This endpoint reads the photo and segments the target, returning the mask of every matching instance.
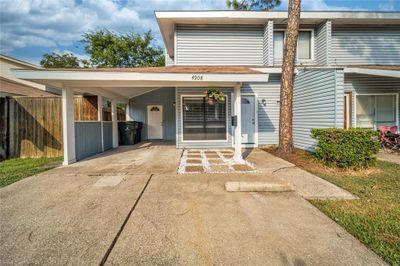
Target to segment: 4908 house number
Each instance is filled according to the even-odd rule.
[[[192,78],[192,80],[203,80],[203,76],[201,75],[193,75]]]

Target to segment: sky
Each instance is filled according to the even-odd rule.
[[[83,33],[98,29],[107,29],[121,33],[133,32],[142,33],[150,29],[156,38],[155,44],[164,48],[162,39],[154,15],[154,11],[171,10],[228,10],[224,0],[95,0],[0,0],[0,53],[33,63],[38,65],[44,53],[58,52],[57,53],[71,52],[81,58],[88,58],[84,51],[84,45],[80,42]],[[350,11],[400,11],[400,0],[302,0],[302,11],[320,11],[324,10],[337,11],[341,10]],[[287,0],[282,0],[282,5],[275,10],[287,10]]]

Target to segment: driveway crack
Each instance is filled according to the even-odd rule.
[[[100,263],[98,264],[101,266],[105,265],[106,262],[113,249],[119,238],[124,229],[132,214],[139,202],[147,187],[151,180],[153,176],[153,174],[151,174],[148,179],[146,183],[138,197],[133,205],[130,210],[121,226],[113,240],[111,244],[107,250]]]

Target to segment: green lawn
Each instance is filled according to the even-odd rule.
[[[361,176],[345,174],[329,174],[317,171],[310,171],[315,174],[347,190],[360,197],[360,200],[346,201],[340,201],[318,200],[311,201],[314,205],[356,237],[392,265],[400,265],[400,165],[379,161],[377,167],[381,169],[380,173]]]
[[[0,163],[0,187],[3,187],[18,181],[26,177],[31,176],[50,169],[56,167],[61,164],[62,157],[57,157],[55,158],[19,158],[6,160]]]

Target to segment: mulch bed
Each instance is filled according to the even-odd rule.
[[[313,157],[312,153],[299,149],[294,149],[294,153],[286,154],[280,152],[277,147],[268,147],[262,149],[271,154],[294,164],[298,167],[310,172],[320,174],[338,175],[359,176],[366,176],[378,173],[382,171],[376,167],[371,167],[367,169],[361,169],[357,170],[328,167],[324,165]]]

